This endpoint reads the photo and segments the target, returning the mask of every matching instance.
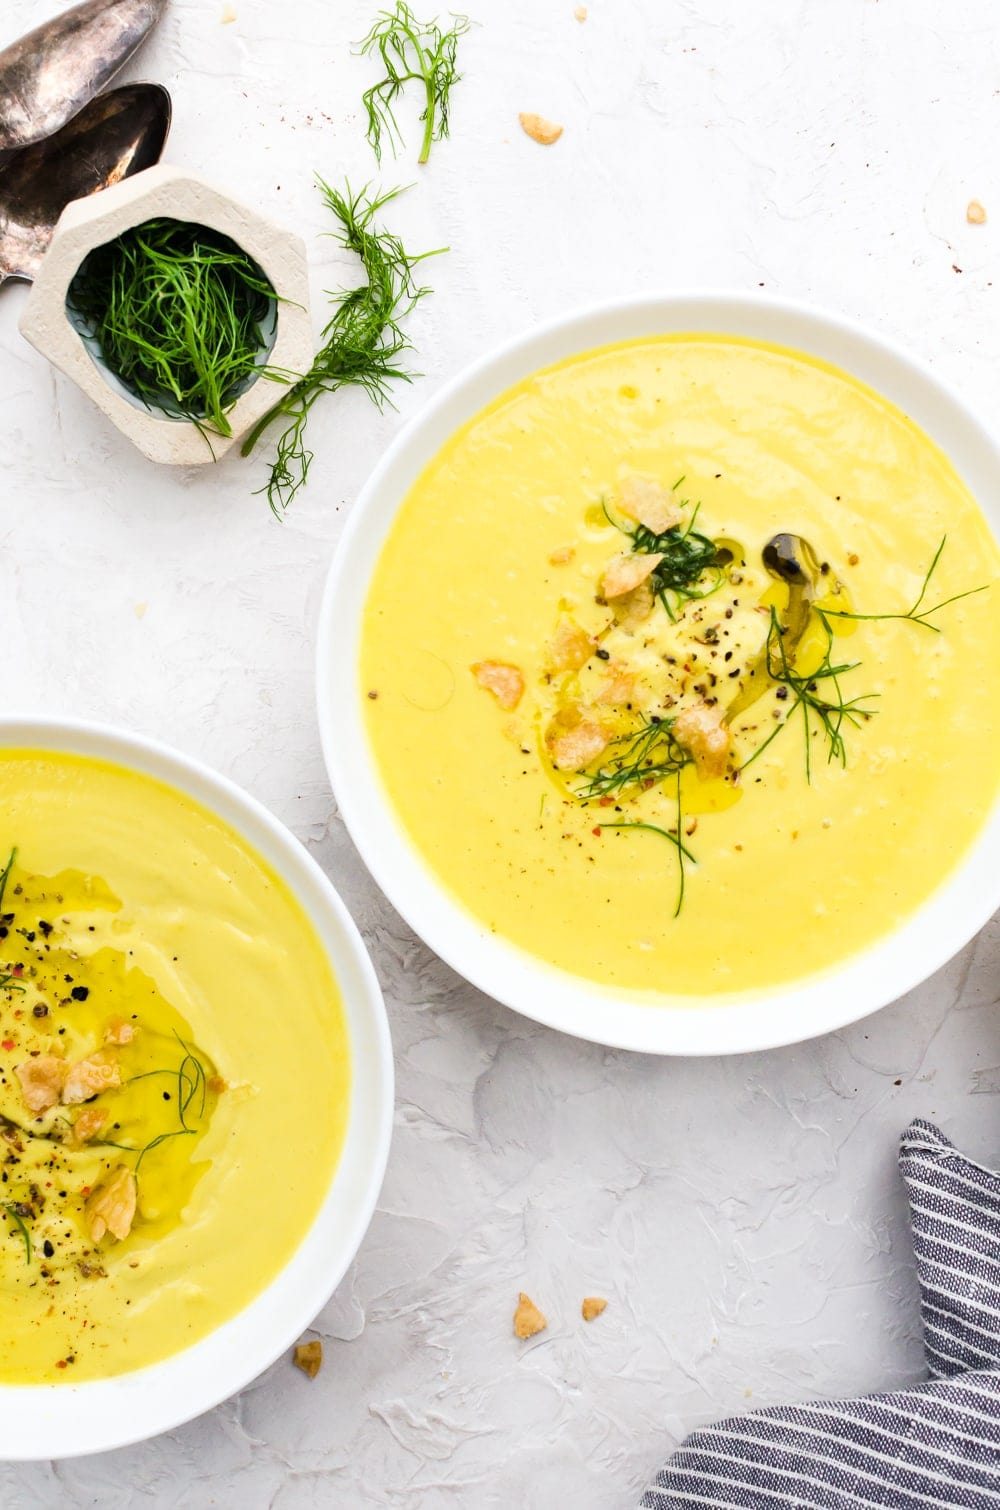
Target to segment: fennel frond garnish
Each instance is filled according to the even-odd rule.
[[[627,820],[603,823],[598,826],[602,829],[626,829],[647,831],[660,836],[676,848],[678,859],[679,874],[677,895],[673,915],[675,919],[681,914],[685,895],[685,859],[696,865],[696,858],[685,845],[681,837],[683,818],[680,784],[680,770],[677,774],[676,800],[677,806],[677,829],[667,829],[645,821]]]
[[[26,1263],[30,1265],[32,1258],[32,1243],[30,1230],[13,1202],[3,1202],[3,1207],[10,1215],[19,1232],[25,1248],[25,1255]]]
[[[228,437],[233,431],[227,414],[245,388],[260,377],[266,354],[264,328],[274,305],[274,289],[260,267],[231,239],[207,226],[158,217],[130,229],[89,253],[74,277],[67,294],[67,307],[98,345],[108,369],[150,410],[186,417],[206,432]]]
[[[989,583],[953,595],[928,608],[921,608],[933,575],[942,556],[947,540],[946,534],[941,540],[924,577],[920,591],[911,608],[906,613],[860,613],[822,609],[822,615],[828,618],[863,621],[910,621],[937,633],[941,633],[939,626],[930,622],[931,617],[946,606],[988,590]]]
[[[361,386],[380,408],[388,399],[391,381],[412,381],[413,374],[402,363],[412,346],[399,324],[430,289],[417,285],[415,270],[420,262],[444,249],[414,255],[408,254],[399,238],[375,223],[376,215],[403,190],[392,189],[368,198],[367,189],[353,191],[347,183],[342,193],[320,180],[321,193],[340,224],[337,236],[342,246],[360,257],[366,279],[359,287],[336,294],[334,313],[324,329],[321,346],[308,373],[292,382],[243,440],[240,453],[247,457],[271,425],[279,421],[283,424],[269,478],[263,489],[277,518],[304,484],[314,454],[305,446],[305,431],[310,411],[320,395],[348,386]]]
[[[0,871],[0,906],[2,906],[10,876],[16,859],[17,851],[16,846],[11,848],[8,858],[2,871]]]
[[[403,141],[392,106],[410,81],[423,85],[425,104],[420,117],[425,127],[418,162],[427,163],[433,143],[449,135],[450,90],[460,79],[456,65],[458,40],[470,29],[468,17],[452,15],[452,29],[444,31],[437,21],[419,22],[405,0],[398,0],[394,9],[382,11],[359,47],[360,54],[380,57],[386,75],[363,94],[363,101],[368,117],[367,134],[377,160],[381,164],[384,137],[388,139],[394,154]]]

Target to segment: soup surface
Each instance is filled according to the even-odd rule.
[[[55,752],[5,749],[0,758],[0,1383],[33,1383],[105,1377],[157,1361],[202,1337],[246,1305],[269,1283],[304,1236],[329,1186],[345,1133],[349,1088],[347,1033],[336,983],[310,922],[283,883],[236,832],[184,794],[118,766]]]
[[[373,576],[363,622],[361,676],[367,729],[382,782],[410,838],[453,896],[494,932],[551,964],[617,990],[715,999],[820,973],[893,929],[931,894],[969,847],[997,796],[1000,665],[1000,556],[984,517],[945,457],[903,413],[846,374],[801,354],[741,340],[693,336],[639,341],[596,350],[535,374],[508,391],[453,436],[422,474],[396,516]]]

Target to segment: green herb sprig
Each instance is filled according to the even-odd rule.
[[[392,107],[409,82],[421,83],[426,101],[420,117],[425,126],[418,162],[427,163],[433,143],[449,135],[450,92],[461,76],[457,71],[457,50],[459,39],[469,30],[470,22],[466,16],[452,16],[452,29],[444,31],[437,21],[419,22],[405,0],[398,0],[394,9],[382,11],[358,49],[363,56],[379,55],[386,75],[362,95],[368,119],[367,134],[377,160],[381,164],[384,136],[396,152],[403,139]]]
[[[137,1155],[134,1171],[137,1176],[145,1156],[167,1141],[180,1136],[195,1136],[199,1129],[188,1122],[188,1115],[196,1097],[200,1099],[197,1112],[192,1114],[199,1122],[204,1118],[207,1096],[207,1073],[204,1065],[193,1050],[175,1031],[175,1035],[184,1054],[177,1069],[162,1068],[143,1072],[129,1078],[128,1085],[147,1078],[166,1076],[176,1082],[176,1109],[180,1126],[157,1134],[144,1145],[125,1144],[106,1139],[100,1140],[103,1145]]]
[[[413,375],[402,363],[412,346],[399,324],[430,290],[417,284],[414,271],[420,262],[444,249],[409,255],[399,238],[375,224],[376,215],[403,190],[392,189],[369,198],[367,188],[352,192],[349,183],[342,192],[319,180],[324,198],[339,222],[338,238],[341,245],[359,256],[366,278],[360,286],[337,295],[335,311],[323,332],[323,343],[308,373],[291,385],[248,434],[240,449],[246,457],[273,423],[283,421],[274,462],[264,488],[272,511],[278,518],[305,482],[314,454],[305,446],[305,429],[311,409],[320,395],[348,386],[361,386],[380,407],[389,399],[389,384],[395,380],[411,382]]]
[[[2,871],[0,871],[0,905],[2,907],[8,883],[16,860],[17,850],[16,846],[11,848],[8,858]]]
[[[274,289],[258,265],[228,237],[201,225],[160,217],[133,228],[89,253],[70,285],[66,304],[97,344],[110,371],[150,409],[186,417],[207,432],[229,437],[232,431],[227,411],[263,367],[264,326],[274,302]]]
[[[27,1225],[13,1203],[9,1202],[3,1202],[3,1207],[9,1213],[19,1232],[24,1244],[26,1263],[30,1266],[32,1259],[32,1243],[30,1231]]]
[[[772,605],[766,647],[769,674],[777,684],[785,686],[794,695],[786,715],[764,741],[743,764],[744,769],[755,761],[801,708],[805,743],[805,766],[807,782],[811,782],[812,764],[811,756],[812,720],[816,720],[826,742],[828,763],[837,762],[844,768],[848,762],[844,731],[845,725],[859,727],[875,715],[876,710],[864,705],[878,693],[865,693],[845,700],[840,687],[839,678],[860,666],[860,661],[835,664],[832,659],[833,637],[828,625],[824,624],[827,640],[825,652],[820,664],[808,675],[797,672],[788,658],[784,644],[784,630],[776,611]],[[816,610],[822,621],[825,611]]]
[[[728,559],[717,542],[696,531],[694,526],[701,506],[697,503],[685,526],[676,525],[658,534],[641,524],[627,524],[610,512],[606,503],[602,501],[602,509],[609,522],[630,539],[633,553],[658,554],[663,557],[649,577],[654,592],[671,621],[675,621],[686,602],[707,597],[719,587],[723,579],[722,567]],[[672,486],[675,493],[685,480],[683,476]],[[682,499],[679,506],[686,507],[689,500]]]
[[[670,719],[644,716],[637,731],[620,737],[612,743],[610,756],[601,766],[573,795],[584,802],[622,793],[633,787],[648,788],[679,772],[691,759],[671,734]]]
[[[677,832],[644,821],[626,820],[603,823],[598,826],[602,829],[627,829],[648,831],[658,835],[675,847],[677,853],[679,874],[678,888],[673,916],[676,920],[682,910],[685,894],[685,859],[696,865],[696,858],[685,845],[681,837],[683,818],[680,781],[680,769],[676,774]]]
[[[920,609],[945,547],[948,537],[944,534],[924,577],[920,591],[911,608],[906,613],[859,613],[827,609],[817,610],[823,618],[831,618],[861,621],[909,621],[937,633],[941,633],[940,626],[930,622],[932,616],[951,604],[989,590],[989,583],[953,595],[928,608]]]

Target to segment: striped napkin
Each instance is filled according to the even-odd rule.
[[[1000,1176],[965,1157],[930,1123],[916,1119],[902,1136],[899,1163],[908,1194],[930,1382],[910,1389],[874,1394],[857,1399],[777,1408],[728,1420],[689,1435],[641,1499],[643,1510],[856,1510],[860,1507],[903,1510],[943,1507],[947,1510],[1000,1510]]]

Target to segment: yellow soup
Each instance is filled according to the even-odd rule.
[[[717,998],[826,970],[896,927],[934,890],[967,850],[997,796],[1000,600],[998,548],[981,513],[946,458],[903,413],[845,374],[800,354],[740,340],[694,336],[641,341],[600,349],[531,376],[501,396],[447,442],[402,504],[374,573],[364,617],[361,667],[369,741],[390,799],[414,843],[449,891],[494,932],[556,966],[617,989]]]
[[[337,987],[314,929],[286,887],[241,837],[198,803],[149,778],[101,761],[32,750],[4,750],[0,760],[0,1383],[28,1383],[99,1378],[152,1363],[196,1341],[245,1306],[270,1282],[304,1236],[328,1188],[344,1138],[349,1088],[347,1033]]]

